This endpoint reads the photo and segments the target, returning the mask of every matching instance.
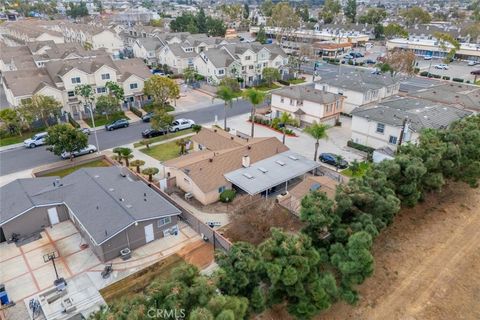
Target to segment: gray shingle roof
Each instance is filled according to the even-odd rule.
[[[102,243],[135,222],[152,219],[164,216],[179,215],[180,211],[169,202],[142,182],[129,176],[123,177],[120,173],[121,169],[114,167],[106,168],[83,168],[61,179],[61,185],[56,187],[52,186],[56,177],[24,179],[14,181],[0,188],[0,226],[32,207],[60,203],[65,203],[98,245]]]
[[[332,103],[340,99],[341,95],[327,92],[321,90],[315,89],[308,85],[304,85],[300,86],[293,86],[285,87],[281,89],[274,91],[272,94],[290,98],[294,99],[314,102],[322,104],[327,104]]]
[[[406,97],[382,102],[374,107],[364,107],[356,108],[352,113],[352,115],[387,124],[398,127],[402,126],[404,119],[408,118],[411,130],[418,132],[423,129],[430,128],[438,129],[448,127],[452,122],[473,114],[471,112],[460,109],[452,105],[445,105],[426,100]]]

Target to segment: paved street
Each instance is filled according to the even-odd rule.
[[[14,172],[32,168],[49,163],[58,161],[61,159],[52,153],[47,151],[45,146],[32,149],[19,148],[0,152],[0,175],[6,175]],[[141,132],[150,126],[150,124],[141,122],[131,123],[128,128],[108,132],[102,129],[97,132],[100,148],[102,150],[131,143],[141,139]],[[219,124],[223,122],[223,115],[224,105],[216,100],[214,105],[193,111],[178,114],[175,118],[189,118],[200,124],[210,123],[215,120],[215,115],[217,115]],[[250,104],[242,99],[233,103],[233,108],[229,110],[229,117],[244,114],[250,111]],[[94,134],[90,134],[89,143],[95,144]]]

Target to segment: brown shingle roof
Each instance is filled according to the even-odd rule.
[[[203,128],[200,132],[191,138],[191,140],[200,144],[204,147],[209,150],[214,151],[222,150],[236,147],[247,144],[248,142],[246,139],[240,138],[230,134],[220,129],[212,128],[214,129],[207,128]]]

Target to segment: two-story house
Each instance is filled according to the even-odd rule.
[[[104,48],[108,52],[114,55],[119,55],[120,50],[124,47],[123,40],[115,31],[105,27],[98,27],[93,25],[61,22],[60,26],[66,42],[76,42],[81,44],[86,47],[91,47],[92,50]]]
[[[343,110],[344,96],[316,89],[310,86],[304,85],[300,86],[294,86],[286,87],[276,91],[272,92],[271,109],[273,117],[278,117],[285,112],[291,115],[295,119],[299,120],[302,125],[307,125],[315,122],[333,125],[339,121],[340,114]]]
[[[156,65],[158,60],[157,59],[158,54],[159,56],[160,51],[164,46],[161,40],[155,37],[147,37],[141,38],[136,39],[132,46],[133,53],[135,57],[143,59],[147,64],[152,65]]]

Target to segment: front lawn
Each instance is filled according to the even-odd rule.
[[[127,118],[122,110],[119,112],[108,116],[108,121],[106,115],[96,115],[94,116],[95,124],[96,127],[103,126],[108,123],[124,118]],[[88,125],[89,127],[93,128],[93,125],[91,117],[89,117],[84,119],[84,120]]]
[[[4,137],[0,138],[0,147],[6,146],[14,144],[21,143],[25,140],[31,138],[34,134],[39,132],[46,131],[46,130],[47,129],[43,128],[42,129],[31,131],[27,131],[23,132],[19,135]]]
[[[172,159],[173,159],[180,156],[180,146],[176,145],[176,140],[169,142],[160,144],[149,148],[150,149],[144,148],[140,149],[140,151],[147,155],[152,157],[162,162]]]
[[[349,177],[359,177],[363,176],[370,167],[371,166],[369,162],[360,162],[359,164],[358,171],[354,174],[351,169],[352,167],[350,163],[350,167],[340,172],[342,174]]]
[[[277,85],[272,83],[269,87],[268,84],[264,83],[266,84],[262,84],[255,87],[258,90],[263,91],[267,91],[279,88],[281,87]]]
[[[110,165],[109,163],[103,160],[97,160],[93,161],[81,164],[63,169],[49,173],[42,176],[56,176],[63,177],[72,173],[77,170],[81,168],[98,167],[109,167]]]
[[[148,140],[150,144],[163,141],[188,134],[193,133],[193,129],[189,129],[181,131],[170,133],[169,133],[166,135],[159,136],[152,138],[148,139]],[[134,143],[134,145],[135,148],[142,146],[144,146],[142,143],[138,142]]]
[[[300,84],[306,82],[305,79],[292,79],[288,81],[290,84]]]
[[[154,110],[156,107],[154,104],[150,103],[149,104],[145,104],[142,108],[144,111],[148,113],[154,111]],[[170,112],[175,110],[176,109],[172,106],[171,105],[167,105],[165,109],[167,111],[165,112]],[[159,108],[161,107],[159,106],[157,107]]]

